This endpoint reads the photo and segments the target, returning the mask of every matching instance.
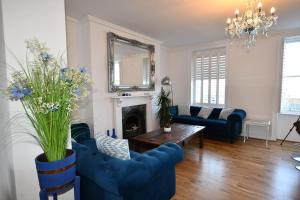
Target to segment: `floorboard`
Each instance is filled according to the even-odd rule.
[[[275,142],[270,142],[270,149],[265,148],[265,141],[250,138],[246,143],[243,143],[242,138],[232,145],[227,142],[205,139],[203,149],[199,149],[197,138],[194,138],[189,144],[184,147],[185,156],[184,161],[177,165],[176,170],[176,194],[171,200],[180,200],[184,199],[191,200],[228,200],[245,200],[249,199],[253,200],[300,200],[300,172],[294,168],[297,162],[290,159],[293,153],[300,153],[300,147],[293,143],[287,142],[281,147],[279,141]]]

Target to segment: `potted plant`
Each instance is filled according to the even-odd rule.
[[[87,96],[87,91],[90,80],[85,68],[81,68],[77,70],[70,68],[62,68],[63,64],[62,57],[55,58],[48,53],[47,47],[36,39],[26,41],[27,48],[26,65],[19,64],[21,70],[13,72],[11,80],[7,89],[7,93],[10,99],[14,101],[20,101],[25,111],[26,115],[34,128],[36,133],[31,134],[37,141],[44,152],[35,158],[40,186],[42,191],[54,191],[56,188],[62,190],[71,184],[75,179],[75,152],[71,149],[67,149],[72,112],[78,108],[78,101],[83,97]]]
[[[167,132],[171,132],[171,115],[170,111],[171,101],[169,97],[170,93],[171,92],[166,92],[162,86],[161,91],[158,97],[158,101],[157,104],[158,108],[157,117],[159,120],[161,128],[164,128],[164,131]]]

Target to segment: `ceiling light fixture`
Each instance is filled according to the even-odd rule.
[[[265,11],[261,8],[263,7],[262,2],[255,0],[247,0],[247,6],[245,11],[241,16],[238,9],[235,10],[235,17],[227,19],[226,24],[225,30],[226,36],[232,39],[237,39],[242,41],[244,45],[249,48],[254,45],[255,45],[257,37],[261,35],[267,37],[268,32],[271,26],[276,24],[278,17],[275,13],[276,10],[273,6],[270,10],[270,14],[271,15],[267,16]]]

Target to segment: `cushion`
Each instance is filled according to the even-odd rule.
[[[179,115],[190,115],[190,110],[189,106],[179,106]]]
[[[214,108],[209,117],[209,119],[219,119],[219,115],[222,109],[223,108]]]
[[[96,141],[97,147],[99,151],[105,154],[119,159],[126,160],[130,160],[130,153],[129,149],[128,140],[126,139],[115,139],[105,135],[98,135],[96,139]]]
[[[197,106],[190,106],[190,112],[191,116],[196,117],[200,111],[201,107]]]
[[[228,116],[235,110],[232,108],[223,108],[219,116],[219,119],[222,119],[227,120]]]
[[[199,114],[198,115],[198,116],[203,118],[206,119],[208,118],[213,110],[213,108],[206,107],[202,107],[200,110]]]

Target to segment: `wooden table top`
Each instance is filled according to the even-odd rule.
[[[200,126],[184,124],[172,124],[171,127],[171,132],[166,134],[163,130],[163,128],[152,131],[135,137],[130,139],[136,142],[141,142],[143,143],[156,145],[158,146],[164,143],[171,142],[178,144],[187,139],[191,137],[201,131],[205,128],[204,126]]]

